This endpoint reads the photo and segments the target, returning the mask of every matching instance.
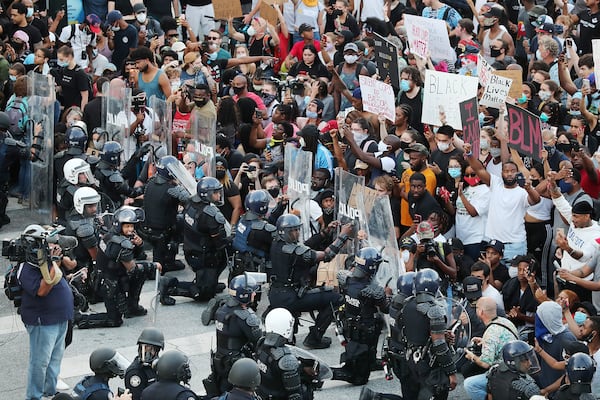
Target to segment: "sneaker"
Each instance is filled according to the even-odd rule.
[[[60,391],[64,391],[70,389],[70,386],[64,381],[59,377],[57,381],[56,388],[56,390]]]

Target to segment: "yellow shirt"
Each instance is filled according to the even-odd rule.
[[[437,184],[437,179],[435,173],[431,170],[432,169],[428,167],[420,172],[426,177],[426,187],[429,193],[433,196],[435,196],[435,191]],[[409,212],[409,205],[407,200],[401,199],[400,211],[401,221],[401,226],[411,226],[413,222]],[[405,191],[408,194],[410,190],[410,178],[414,171],[409,168],[403,172],[401,180],[401,184],[404,185]]]

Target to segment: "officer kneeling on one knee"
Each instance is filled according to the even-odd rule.
[[[228,377],[228,381],[234,387],[232,389],[218,398],[218,400],[260,400],[255,391],[261,382],[261,377],[259,368],[256,362],[249,358],[244,358],[236,361],[231,368]]]
[[[75,385],[72,395],[74,399],[81,400],[112,400],[110,399],[130,400],[131,396],[127,390],[124,395],[114,397],[112,392],[108,384],[110,379],[119,376],[121,379],[124,375],[125,369],[129,363],[122,355],[113,349],[109,348],[100,348],[93,351],[89,359],[89,365],[94,374],[86,377],[81,381]]]
[[[135,225],[144,220],[144,211],[138,207],[123,206],[113,215],[113,228],[103,237],[99,246],[97,265],[101,272],[102,278],[101,290],[106,308],[106,313],[76,316],[75,322],[80,329],[99,327],[117,327],[121,325],[123,315],[127,318],[146,315],[148,311],[138,303],[143,285],[147,277],[154,277],[156,269],[161,269],[161,264],[134,260],[135,249],[143,246],[143,240],[135,233]]]
[[[284,214],[277,219],[277,238],[271,246],[271,258],[272,266],[270,278],[271,286],[269,293],[269,300],[272,307],[283,307],[294,313],[318,310],[319,313],[314,326],[310,328],[310,332],[304,340],[304,345],[309,348],[326,348],[330,346],[332,339],[322,336],[333,320],[332,306],[337,307],[341,305],[343,301],[342,297],[333,291],[322,288],[309,289],[308,285],[311,280],[311,275],[320,261],[331,261],[347,240],[353,231],[353,224],[347,224],[342,227],[339,237],[323,251],[316,251],[299,242],[301,223],[300,218],[292,214]]]
[[[191,372],[188,357],[183,353],[177,350],[169,350],[162,354],[156,363],[155,368],[157,376],[157,381],[145,389],[142,393],[141,400],[153,400],[157,399],[164,400],[197,400],[200,398],[188,387],[191,376]]]
[[[159,358],[160,351],[164,349],[164,336],[162,332],[155,328],[150,327],[144,329],[141,333],[137,341],[138,347],[138,354],[126,371],[124,380],[125,386],[130,392],[132,396],[132,400],[139,400],[144,389],[156,381],[156,374],[152,366],[153,362]]]
[[[341,358],[344,363],[343,368],[333,368],[333,379],[347,381],[356,385],[365,385],[368,381],[371,369],[376,369],[377,342],[382,328],[381,316],[378,311],[387,312],[390,304],[383,288],[376,283],[372,279],[383,259],[380,252],[372,247],[365,247],[360,250],[354,259],[352,273],[346,280],[344,286],[340,285],[340,290],[344,296],[343,319],[344,335],[348,341]]]
[[[529,376],[540,371],[540,366],[533,347],[524,341],[516,340],[504,345],[502,351],[503,362],[491,367],[488,373],[488,377],[487,392],[492,395],[493,400],[526,400],[535,395],[540,395],[540,390],[533,378]]]
[[[226,380],[235,361],[243,357],[251,357],[258,341],[262,335],[259,318],[248,305],[253,301],[258,286],[257,282],[251,276],[244,274],[232,279],[229,285],[229,296],[225,303],[215,313],[216,321],[217,351],[212,353],[211,366],[211,375],[203,381],[208,396],[220,395],[231,388]]]

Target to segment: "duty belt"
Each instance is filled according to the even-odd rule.
[[[416,346],[408,344],[407,348],[406,346],[405,359],[409,362],[412,358],[412,361],[416,364],[423,360],[429,352],[429,346],[428,344],[420,346]]]

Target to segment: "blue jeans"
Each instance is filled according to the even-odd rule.
[[[54,396],[56,392],[56,386],[65,347],[65,339],[68,323],[66,321],[52,325],[25,325],[29,335],[30,347],[28,379],[26,398],[28,400],[38,400],[45,396]]]
[[[471,400],[485,400],[487,397],[487,377],[486,372],[482,374],[476,375],[469,377],[464,380],[464,388]]]

